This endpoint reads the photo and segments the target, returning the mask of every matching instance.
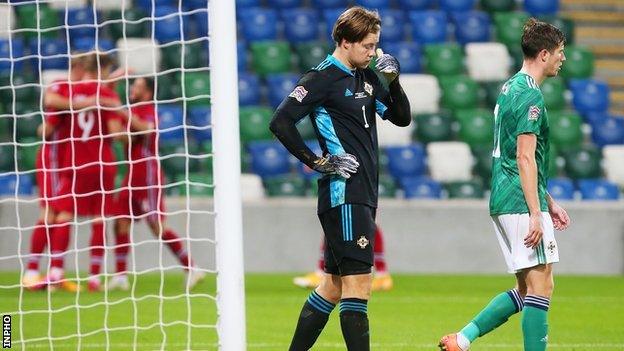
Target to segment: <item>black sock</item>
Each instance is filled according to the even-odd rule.
[[[340,301],[340,319],[343,336],[348,350],[351,351],[366,351],[370,350],[369,323],[367,313],[367,300],[352,298],[347,298]]]
[[[329,316],[335,305],[331,303],[322,297],[314,290],[308,298],[304,305],[300,314],[295,332],[289,350],[292,351],[307,351],[312,347],[328,321]]]

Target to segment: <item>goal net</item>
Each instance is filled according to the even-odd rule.
[[[181,349],[244,350],[246,342],[245,329],[238,119],[235,10],[233,1],[197,0],[11,0],[0,5],[0,313],[3,317],[4,345],[20,349],[104,349],[108,350]]]

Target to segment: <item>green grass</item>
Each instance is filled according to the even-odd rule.
[[[179,295],[184,293],[182,274],[166,274],[161,288],[160,274],[149,274],[137,278],[133,303],[128,292],[118,292],[74,295],[66,292],[22,292],[20,310],[30,312],[22,317],[13,314],[13,347],[21,350],[20,322],[24,339],[42,339],[25,345],[27,349],[49,349],[52,343],[55,350],[75,349],[79,346],[77,337],[61,338],[78,332],[77,319],[80,317],[81,349],[105,349],[108,344],[110,350],[130,350],[136,341],[136,348],[142,350],[160,349],[163,342],[166,350],[186,349],[187,335],[191,334],[190,348],[194,350],[216,350],[216,332],[213,327],[216,322],[215,302],[206,296],[215,294],[214,277],[201,284],[193,293],[201,296],[187,298]],[[369,304],[372,350],[434,350],[439,336],[460,328],[494,295],[508,288],[512,281],[510,276],[429,276],[395,275],[395,290],[374,294]],[[549,315],[550,333],[550,350],[624,350],[624,277],[586,277],[556,276],[556,288]],[[250,350],[286,350],[301,306],[309,292],[295,287],[291,283],[292,275],[269,275],[251,274],[246,277],[247,319],[247,339]],[[475,343],[473,350],[522,350],[519,316],[513,316],[508,323]],[[337,313],[335,311],[314,350],[344,350]],[[0,289],[0,313],[19,311],[20,291],[16,289]],[[0,286],[16,284],[19,278],[16,273],[0,273]],[[201,326],[188,328],[186,324],[190,309],[190,323]],[[137,331],[120,329],[134,325],[140,326]],[[106,325],[112,332],[96,332]],[[108,310],[102,303],[106,295],[109,303]],[[59,339],[51,342],[46,339],[49,334]],[[165,326],[159,325],[161,311]],[[51,315],[47,312],[50,308],[57,311]],[[161,295],[169,298],[160,300]]]

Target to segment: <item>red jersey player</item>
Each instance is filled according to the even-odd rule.
[[[194,268],[192,262],[183,246],[182,238],[165,224],[164,194],[162,190],[163,174],[160,168],[157,156],[156,128],[157,120],[153,101],[154,95],[154,84],[151,78],[136,78],[131,86],[130,94],[131,108],[126,114],[130,129],[135,134],[128,145],[130,158],[128,173],[122,184],[122,189],[117,200],[118,215],[122,217],[116,220],[115,230],[116,244],[115,250],[117,274],[108,285],[110,289],[129,290],[129,284],[126,274],[126,260],[129,249],[130,241],[129,232],[131,221],[139,216],[145,216],[148,225],[153,234],[165,242],[187,272],[187,286],[191,288],[204,278],[205,273]]]

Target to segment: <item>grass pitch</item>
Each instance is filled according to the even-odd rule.
[[[0,288],[0,314],[12,313],[12,340],[14,349],[67,350],[83,349],[110,350],[150,350],[163,348],[167,350],[216,350],[216,302],[210,297],[215,295],[215,280],[213,276],[196,288],[188,298],[184,295],[182,274],[168,273],[142,275],[136,279],[134,292],[84,293],[77,295],[60,291],[52,293],[22,291],[18,288]],[[440,336],[460,328],[496,294],[509,288],[513,281],[511,276],[395,275],[395,288],[389,292],[374,293],[369,305],[372,350],[434,350]],[[550,350],[624,350],[624,277],[592,277],[560,276],[555,278],[556,286],[549,316],[550,332]],[[301,306],[309,292],[291,285],[292,275],[250,274],[246,276],[247,338],[249,350],[287,350]],[[517,314],[505,325],[477,341],[471,350],[523,350],[519,318]],[[334,311],[327,326],[318,341],[315,350],[344,350],[337,311]],[[20,275],[16,273],[0,273],[0,286],[17,285]]]

